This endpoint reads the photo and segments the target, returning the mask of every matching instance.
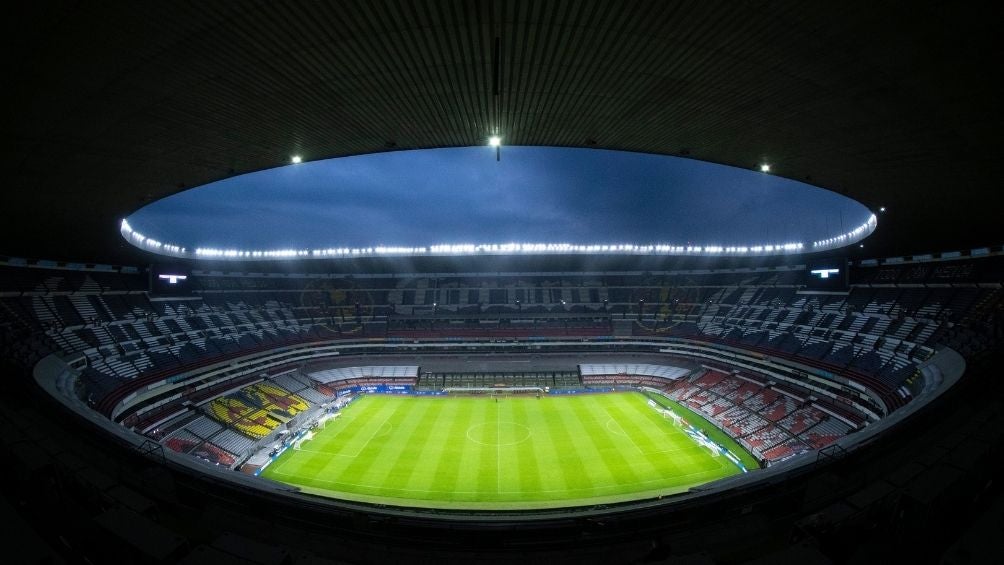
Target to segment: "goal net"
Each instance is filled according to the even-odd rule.
[[[682,417],[671,410],[663,409],[662,414],[664,418],[673,420],[675,426],[683,426]]]
[[[308,431],[301,437],[294,441],[293,446],[293,450],[300,450],[303,443],[312,439],[314,435],[312,431]]]
[[[703,432],[692,429],[688,429],[687,432],[697,444],[702,446],[708,449],[712,457],[719,457],[721,454],[719,446],[709,438],[705,436]]]
[[[327,422],[333,420],[337,418],[341,415],[339,411],[334,413],[328,413],[323,415],[315,422],[313,427],[317,429],[324,429]]]
[[[683,417],[669,409],[659,408],[660,412],[664,418],[672,420],[675,426],[680,428],[699,445],[707,448],[713,457],[718,457],[722,454],[719,446],[702,432],[692,427]]]
[[[700,443],[709,450],[712,457],[718,457],[721,455],[721,451],[718,445],[713,442],[709,440],[705,440]]]

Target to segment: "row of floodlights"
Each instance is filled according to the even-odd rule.
[[[142,248],[147,248],[156,252],[162,252],[177,255],[183,255],[187,252],[186,248],[172,244],[165,244],[153,238],[147,237],[141,233],[132,229],[127,220],[123,219],[120,228],[121,233],[135,245]]]
[[[823,249],[831,247],[845,245],[862,238],[869,233],[874,230],[877,225],[877,217],[873,213],[866,222],[846,233],[830,238],[814,242],[812,248],[819,249]]]
[[[633,245],[629,244],[613,245],[580,245],[564,243],[506,243],[502,244],[449,244],[424,247],[398,247],[384,246],[356,248],[250,250],[225,249],[200,247],[195,249],[195,257],[200,258],[249,258],[253,259],[294,258],[332,258],[390,256],[447,255],[461,256],[468,255],[522,254],[631,254],[636,255],[657,254],[689,254],[712,255],[724,254],[728,255],[797,252],[805,246],[801,243],[790,243],[747,246],[715,246]]]
[[[184,257],[238,259],[338,258],[385,256],[454,255],[537,254],[601,254],[658,255],[662,254],[683,255],[732,255],[800,252],[805,245],[797,242],[746,246],[694,245],[666,245],[600,244],[584,245],[565,243],[447,244],[419,247],[381,246],[360,248],[338,247],[319,249],[294,249],[248,250],[199,247],[190,252],[186,247],[165,243],[147,236],[132,228],[127,220],[122,220],[120,230],[124,237],[138,247],[159,253]]]

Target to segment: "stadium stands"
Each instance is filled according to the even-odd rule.
[[[175,374],[288,344],[317,343],[338,339],[523,338],[611,336],[628,321],[631,336],[686,339],[731,345],[845,376],[879,393],[891,411],[909,402],[917,367],[930,357],[939,341],[950,340],[968,352],[988,347],[989,340],[969,327],[1000,332],[1000,288],[973,284],[983,272],[998,273],[1000,259],[963,261],[957,269],[946,265],[860,266],[851,271],[853,285],[847,294],[803,294],[798,270],[661,274],[550,274],[491,277],[468,275],[330,278],[306,274],[278,279],[238,273],[193,273],[191,297],[159,297],[146,292],[144,277],[138,270],[88,271],[0,266],[0,343],[6,353],[30,363],[53,351],[77,361],[86,400],[106,413],[130,392]],[[556,388],[607,383],[660,388],[738,436],[768,461],[826,445],[867,423],[868,416],[787,382],[774,382],[764,375],[707,370],[672,384],[639,368],[620,369],[615,374],[551,375],[470,375],[456,382],[436,382],[445,386],[529,385],[543,382]],[[205,413],[168,435],[172,448],[188,452],[205,443],[233,457],[312,405],[323,403],[340,388],[383,382],[392,375],[341,375],[334,379],[292,371],[266,382],[217,384],[188,399],[207,403]],[[134,423],[144,427],[179,411],[168,406]],[[397,382],[415,385],[417,373]]]
[[[261,439],[277,428],[281,424],[280,420],[269,415],[267,411],[256,406],[245,404],[242,398],[235,396],[227,396],[214,399],[210,405],[210,415],[225,424],[232,426],[255,439]]]

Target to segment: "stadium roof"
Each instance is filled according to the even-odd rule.
[[[770,162],[771,173],[809,182],[850,196],[875,209],[887,207],[864,251],[870,256],[915,253],[1002,243],[995,194],[1004,175],[995,142],[1002,120],[990,84],[999,78],[1002,53],[996,8],[945,4],[745,2],[363,2],[330,3],[18,3],[8,8],[3,35],[7,110],[0,254],[132,264],[153,258],[129,246],[119,234],[119,220],[153,199],[229,176],[288,163],[294,154],[309,160],[407,148],[481,145],[497,130],[508,145],[582,146],[669,154],[751,168]]]

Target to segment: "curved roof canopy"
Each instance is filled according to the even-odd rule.
[[[165,256],[201,259],[338,259],[368,257],[579,255],[746,257],[800,254],[825,251],[853,244],[873,233],[878,219],[859,203],[835,193],[762,172],[664,155],[581,148],[507,146],[504,162],[495,148],[483,146],[376,153],[292,164],[224,179],[156,201],[124,219],[120,228],[126,240],[141,249]]]
[[[356,2],[329,3],[78,3],[21,3],[9,9],[3,36],[6,79],[4,216],[0,226],[0,254],[126,263],[151,260],[119,237],[120,221],[145,204],[187,188],[289,162],[293,154],[309,160],[401,149],[480,145],[492,134],[503,134],[506,144],[592,147],[677,155],[750,169],[768,161],[773,174],[814,184],[849,196],[879,211],[879,228],[861,252],[871,255],[911,253],[1001,243],[998,209],[992,205],[1002,174],[996,141],[1001,116],[989,86],[1000,73],[1001,49],[994,6],[847,4],[802,4],[791,2]]]

